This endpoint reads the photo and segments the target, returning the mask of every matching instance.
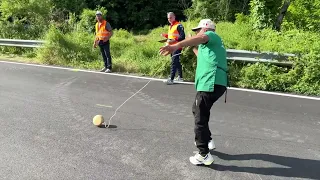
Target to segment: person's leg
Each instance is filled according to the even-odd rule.
[[[196,145],[199,150],[199,154],[193,157],[190,157],[190,161],[194,164],[205,164],[207,165],[212,163],[213,159],[209,152],[208,143],[211,139],[211,133],[209,129],[209,125],[210,111],[212,106],[224,93],[227,87],[216,85],[215,86],[214,92],[198,92],[196,96],[195,101],[193,105],[193,112],[195,120],[195,126],[194,130],[195,134],[195,139]]]
[[[105,51],[105,44],[102,44],[100,41],[99,45],[100,51],[103,58],[105,68],[101,71],[105,71],[107,68],[107,64],[108,66],[107,61],[107,57]]]
[[[177,50],[176,53],[176,60],[175,58],[176,62],[176,66],[178,73],[180,79],[182,80],[183,79],[183,75],[181,61],[180,60],[181,54],[181,50]]]
[[[212,156],[209,152],[208,145],[209,138],[208,131],[208,120],[209,120],[207,111],[206,102],[205,102],[208,96],[206,92],[197,92],[197,93],[193,106],[192,110],[195,118],[195,129],[194,127],[196,146],[198,147],[199,151],[196,155],[190,157],[189,159],[192,164],[197,165],[208,165],[212,164],[214,160]]]
[[[108,41],[105,43],[104,50],[106,58],[106,68],[110,70],[112,70],[112,60],[110,50],[110,41]]]
[[[195,101],[193,105],[193,112],[195,120],[195,126],[194,128],[196,145],[199,150],[199,154],[203,156],[204,156],[209,153],[208,144],[210,136],[209,125],[208,125],[210,113],[210,110],[213,103],[210,99],[210,93],[204,92],[198,92],[196,96]]]
[[[178,51],[176,51],[172,53],[171,56],[171,73],[170,78],[173,82],[176,73],[177,67],[177,61],[176,63],[177,59],[176,52]]]
[[[212,96],[211,98],[213,102],[213,104],[225,93],[226,89],[226,87],[224,86],[219,85],[215,85],[215,89],[214,87],[215,90],[213,94],[212,92]],[[215,145],[215,144],[211,136],[212,135],[210,129],[208,129],[209,133],[209,142],[208,146],[209,150],[212,150],[216,148]]]
[[[177,69],[177,56],[175,54],[178,52],[176,51],[172,53],[171,56],[171,69],[170,76],[166,82],[168,85],[174,84],[173,83],[174,79]]]

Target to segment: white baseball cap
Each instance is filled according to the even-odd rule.
[[[102,15],[102,12],[101,11],[97,11],[96,14],[97,15]]]
[[[209,19],[202,19],[199,23],[197,27],[193,28],[192,27],[192,31],[195,31],[201,28],[208,28],[216,30],[214,29],[216,28],[214,22]]]

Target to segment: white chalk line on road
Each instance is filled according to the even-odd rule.
[[[116,76],[134,78],[143,79],[148,80],[159,81],[163,82],[165,79],[154,78],[150,77],[146,77],[130,75],[121,74],[111,73],[100,72],[88,70],[78,69],[63,67],[54,66],[44,65],[35,64],[16,62],[10,61],[6,61],[0,60],[0,63],[4,63],[11,64],[28,66],[39,67],[57,69],[66,70],[78,72],[84,72],[91,73],[108,75],[112,76]],[[231,87],[227,89],[229,89],[237,91],[251,92],[256,93],[273,95],[280,96],[290,97],[304,99],[315,100],[319,101],[320,99],[320,97],[315,97],[299,95],[289,94],[284,93],[270,92],[266,91],[240,88]],[[194,83],[192,82],[176,82],[176,84],[187,84],[194,85]]]

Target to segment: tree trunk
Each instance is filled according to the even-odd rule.
[[[289,1],[291,0],[286,0],[283,5],[278,16],[276,21],[274,25],[274,28],[278,31],[280,31],[282,22],[283,22],[283,20],[288,8],[289,8],[291,2]]]

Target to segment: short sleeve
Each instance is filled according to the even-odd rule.
[[[212,31],[208,31],[204,33],[209,37],[209,41],[205,44],[208,45],[214,45],[216,42],[217,38],[216,34]]]
[[[177,27],[178,30],[184,31],[184,28],[182,24],[179,24]]]
[[[112,28],[109,22],[107,22],[106,27],[107,30],[110,31],[112,30]]]

